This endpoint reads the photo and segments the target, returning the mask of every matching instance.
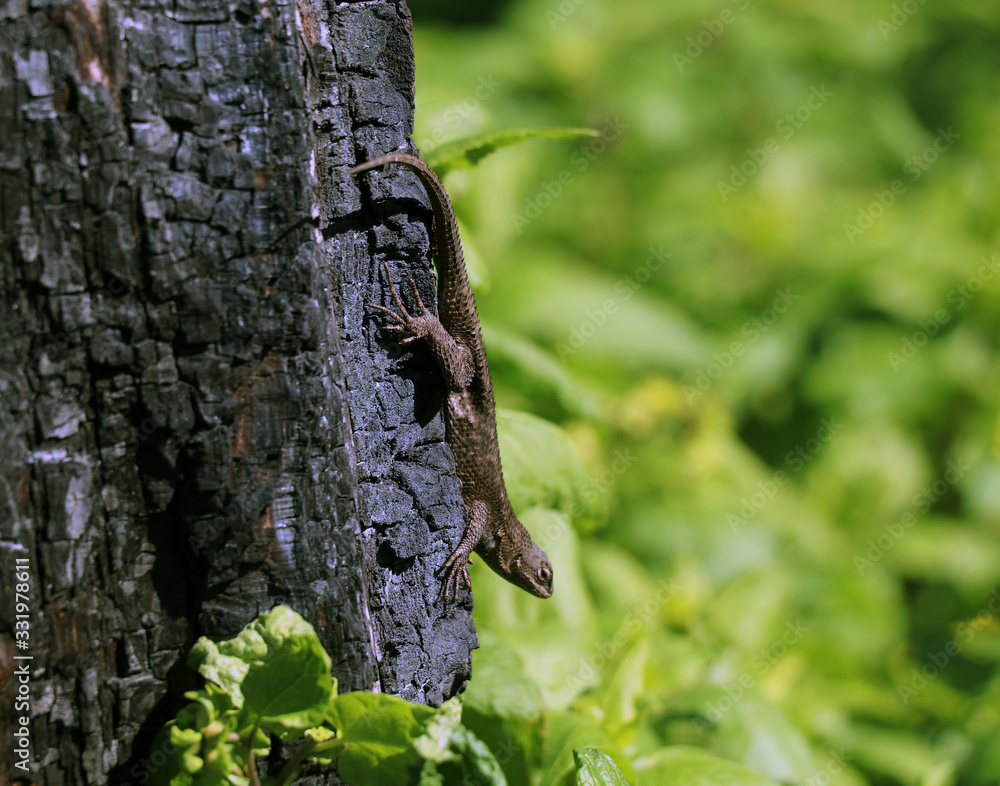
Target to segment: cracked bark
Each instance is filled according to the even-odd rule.
[[[277,603],[288,603],[316,626],[342,690],[380,690],[435,705],[462,688],[476,641],[467,594],[456,608],[439,604],[434,571],[460,537],[465,517],[441,418],[442,381],[423,350],[401,352],[383,339],[363,305],[385,299],[377,262],[414,275],[425,293],[434,285],[427,264],[426,201],[392,177],[369,202],[344,171],[358,160],[405,146],[412,119],[413,66],[408,14],[401,0],[336,3],[241,0],[0,0],[0,579],[0,739],[8,750],[16,721],[14,565],[22,558],[30,565],[31,777],[36,784],[139,783],[156,764],[151,737],[176,712],[195,679],[183,661],[198,635],[228,636]],[[4,753],[0,781],[24,775]],[[335,783],[334,774],[315,772],[300,783]]]

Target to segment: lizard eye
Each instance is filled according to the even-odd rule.
[[[547,564],[543,564],[538,568],[537,575],[537,579],[540,584],[548,586],[547,585],[551,582],[552,574],[551,568]]]

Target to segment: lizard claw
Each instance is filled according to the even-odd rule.
[[[450,570],[443,585],[440,597],[447,603],[455,601],[462,586],[471,589],[471,580],[467,568],[463,566]]]
[[[445,577],[439,597],[447,603],[455,600],[461,587],[471,588],[471,578],[465,560],[469,558],[461,555],[460,551],[456,550],[440,568],[438,573],[445,573]]]
[[[365,306],[370,309],[379,311],[384,313],[402,324],[405,324],[405,318],[389,308],[376,304],[369,303]],[[400,326],[390,325],[392,326],[384,326],[384,329],[400,330]]]
[[[429,313],[423,302],[417,286],[414,279],[408,276],[407,280],[412,288],[413,293],[421,315],[425,315]]]

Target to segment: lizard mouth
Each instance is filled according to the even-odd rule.
[[[553,593],[553,589],[550,572],[547,583],[542,583],[533,577],[527,581],[524,588],[536,596],[543,599],[551,597]]]
[[[553,593],[552,580],[553,576],[551,565],[546,561],[542,561],[541,565],[534,571],[524,565],[519,556],[514,562],[507,574],[511,582],[539,598],[549,598]]]

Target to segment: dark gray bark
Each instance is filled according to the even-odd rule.
[[[476,640],[468,605],[444,608],[433,572],[460,537],[465,515],[442,430],[440,379],[425,352],[403,353],[382,338],[363,304],[385,298],[377,260],[414,273],[425,292],[431,291],[423,199],[416,190],[381,194],[363,205],[359,185],[343,173],[356,160],[403,146],[411,128],[413,68],[407,12],[401,0],[335,4],[213,0],[0,0],[0,579],[0,780],[21,776],[12,756],[18,655],[32,655],[30,709],[31,780],[43,784],[138,783],[156,761],[152,735],[182,705],[193,680],[184,658],[198,635],[229,636],[261,612],[286,602],[313,623],[332,658],[341,690],[376,689],[436,705],[462,687]],[[14,567],[24,559],[31,575],[29,650],[17,650]]]

